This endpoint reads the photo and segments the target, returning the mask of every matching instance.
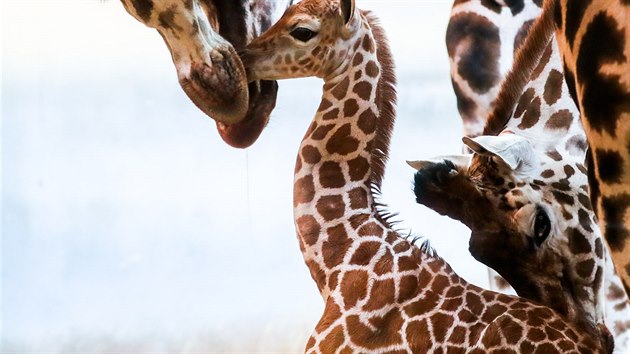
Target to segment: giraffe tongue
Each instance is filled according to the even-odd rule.
[[[220,135],[225,142],[231,146],[237,148],[246,148],[252,145],[256,141],[267,124],[271,113],[275,106],[278,86],[276,81],[257,81],[249,83],[249,105],[247,113],[244,119],[237,123],[228,125],[217,121],[217,128]]]

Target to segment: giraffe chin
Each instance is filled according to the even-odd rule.
[[[244,119],[239,122],[228,125],[218,121],[216,122],[218,131],[222,139],[229,145],[236,148],[246,148],[255,143],[268,123],[270,115],[275,106],[278,89],[277,81],[255,81],[249,83],[249,100],[248,109]]]

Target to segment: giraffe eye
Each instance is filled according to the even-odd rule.
[[[534,241],[537,246],[539,246],[546,240],[550,233],[551,229],[551,223],[549,217],[545,211],[542,207],[538,206],[536,212],[534,223]]]
[[[290,32],[290,35],[296,39],[302,42],[306,42],[313,38],[313,37],[317,35],[317,33],[307,28],[303,27],[297,27]]]

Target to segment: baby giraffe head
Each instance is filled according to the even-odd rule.
[[[586,172],[579,158],[568,155],[561,159],[556,154],[549,154],[535,149],[530,140],[507,131],[499,136],[483,135],[472,139],[464,137],[464,142],[474,153],[470,155],[442,157],[431,161],[417,161],[409,163],[418,170],[415,176],[415,190],[417,201],[442,214],[463,222],[471,229],[470,252],[475,258],[499,272],[515,289],[519,295],[549,305],[570,318],[585,315],[595,322],[601,322],[603,291],[603,243],[588,196]]]
[[[354,0],[305,0],[290,7],[278,22],[262,35],[249,44],[243,56],[249,80],[272,80],[315,76],[322,78],[332,77],[336,73],[344,70],[343,64],[347,61],[348,52],[347,48],[352,48],[352,42],[361,27],[355,7]]]

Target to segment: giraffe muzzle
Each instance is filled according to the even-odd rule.
[[[249,105],[249,90],[243,65],[232,45],[224,48],[215,48],[208,54],[204,61],[191,62],[189,74],[180,78],[180,84],[185,92],[195,105],[207,115],[219,123],[228,125],[237,123],[245,119]]]
[[[241,60],[232,46],[225,50],[219,51],[215,49],[210,55],[210,63],[196,63],[192,65],[189,77],[179,81],[189,97],[202,111],[215,120],[219,134],[224,141],[229,145],[236,148],[246,148],[255,143],[268,123],[271,112],[275,107],[278,88],[276,81],[255,81],[247,83],[245,71]]]

